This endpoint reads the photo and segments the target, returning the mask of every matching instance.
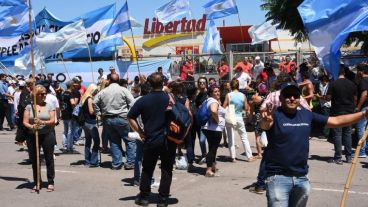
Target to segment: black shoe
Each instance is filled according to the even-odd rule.
[[[144,196],[140,193],[136,196],[135,203],[137,205],[143,206],[147,206],[149,205],[149,201],[147,197],[148,196]]]
[[[167,200],[169,199],[165,198],[160,198],[157,204],[157,207],[167,207],[168,205],[168,201]]]
[[[352,157],[351,156],[347,156],[346,159],[346,163],[352,163]]]
[[[256,186],[251,186],[249,189],[249,191],[257,194],[261,194],[265,193],[266,189],[263,187],[262,187],[255,185]]]
[[[0,128],[0,131],[3,131],[4,129],[5,128]]]
[[[328,163],[334,163],[340,165],[344,164],[343,163],[341,159],[342,158],[338,158],[334,159],[336,158],[330,158],[332,159],[328,160]]]
[[[122,165],[121,165],[117,167],[112,167],[111,170],[121,170],[122,169]]]

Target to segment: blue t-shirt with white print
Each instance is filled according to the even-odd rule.
[[[303,176],[308,174],[308,166],[307,162],[309,154],[309,138],[312,127],[312,123],[324,126],[327,123],[328,117],[315,113],[309,111],[303,108],[292,115],[283,112],[282,108],[278,107],[273,115],[274,122],[272,127],[267,131],[268,145],[265,151],[266,171],[268,176],[275,175],[298,176]]]

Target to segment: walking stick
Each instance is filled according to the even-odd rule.
[[[32,21],[32,15],[31,17],[32,11],[31,4],[31,0],[28,0],[29,21],[29,32],[30,38],[31,54],[32,72],[32,76],[34,80],[33,83],[33,91],[32,89],[33,97],[33,102],[32,106],[34,119],[38,118],[37,117],[36,102],[36,97],[35,76],[35,72],[34,55],[33,40]],[[35,132],[35,138],[36,152],[35,150],[36,156],[36,172],[37,176],[36,183],[36,191],[39,195],[40,187],[40,166],[39,143],[38,134],[38,130],[36,127]]]
[[[347,197],[349,189],[351,184],[352,178],[356,168],[356,164],[359,154],[362,144],[364,143],[368,135],[368,128],[367,128],[358,143],[353,160],[352,159],[352,164],[350,168],[348,176],[346,181],[344,190],[341,202],[340,207],[345,207]]]

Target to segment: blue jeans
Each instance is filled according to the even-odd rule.
[[[363,117],[365,118],[361,119],[358,123],[357,121],[356,127],[358,138],[359,139],[361,139],[365,131],[367,123],[367,118]],[[362,145],[359,155],[366,155],[366,141],[362,143]],[[368,106],[364,106],[361,111],[363,111],[363,112],[368,109]]]
[[[138,181],[136,182],[140,183],[140,178],[142,165],[143,155],[144,147],[143,149],[144,143],[141,141],[137,140],[136,143],[136,155],[134,169],[134,181]],[[152,174],[152,179],[151,183],[154,183],[155,180],[153,175]]]
[[[74,126],[72,125],[77,123],[76,122],[71,120],[63,120],[64,131],[63,134],[63,147],[68,150],[73,150],[73,132]]]
[[[185,138],[184,143],[186,148],[188,161],[189,164],[193,164],[195,158],[194,151],[195,134],[194,132],[194,136],[193,138],[193,133],[189,133],[187,137]]]
[[[75,142],[79,141],[81,136],[83,126],[82,128],[80,125],[75,121],[77,120],[72,119],[74,123],[75,129],[74,127],[73,134],[73,141]]]
[[[9,104],[9,112],[11,123],[9,123],[9,126],[14,127],[14,126],[16,123],[16,119],[15,108],[14,104]]]
[[[309,180],[307,176],[296,177],[280,175],[273,175],[267,177],[266,182],[266,187],[267,199],[268,207],[302,207],[306,206],[308,199],[310,191],[310,184]]]
[[[347,158],[352,156],[352,138],[351,136],[352,132],[352,128],[351,126],[347,126],[347,127],[340,128],[336,128],[332,129],[332,134],[334,142],[334,151],[335,149],[334,159],[341,159],[342,157],[342,145],[344,145],[345,155]]]
[[[85,163],[88,165],[98,166],[98,153],[100,142],[99,131],[98,133],[97,125],[95,124],[85,123],[83,127],[83,128],[85,135]],[[91,150],[92,141],[93,139],[93,143],[92,152]]]
[[[122,157],[123,150],[122,147],[121,138],[125,142],[127,163],[129,165],[134,165],[136,153],[136,141],[134,140],[129,140],[128,137],[129,127],[128,122],[126,119],[119,117],[115,117],[111,118],[107,118],[104,123],[105,125],[105,129],[110,141],[111,147],[110,146],[112,158],[112,165],[114,168],[119,167],[123,164]]]

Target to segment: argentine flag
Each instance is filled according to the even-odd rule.
[[[22,5],[26,6],[26,0],[0,0],[0,6],[20,6]]]
[[[224,17],[228,16],[232,14],[236,14],[238,13],[238,9],[235,0],[212,0],[203,6],[205,10],[205,14],[207,15],[207,19],[215,19]]]

